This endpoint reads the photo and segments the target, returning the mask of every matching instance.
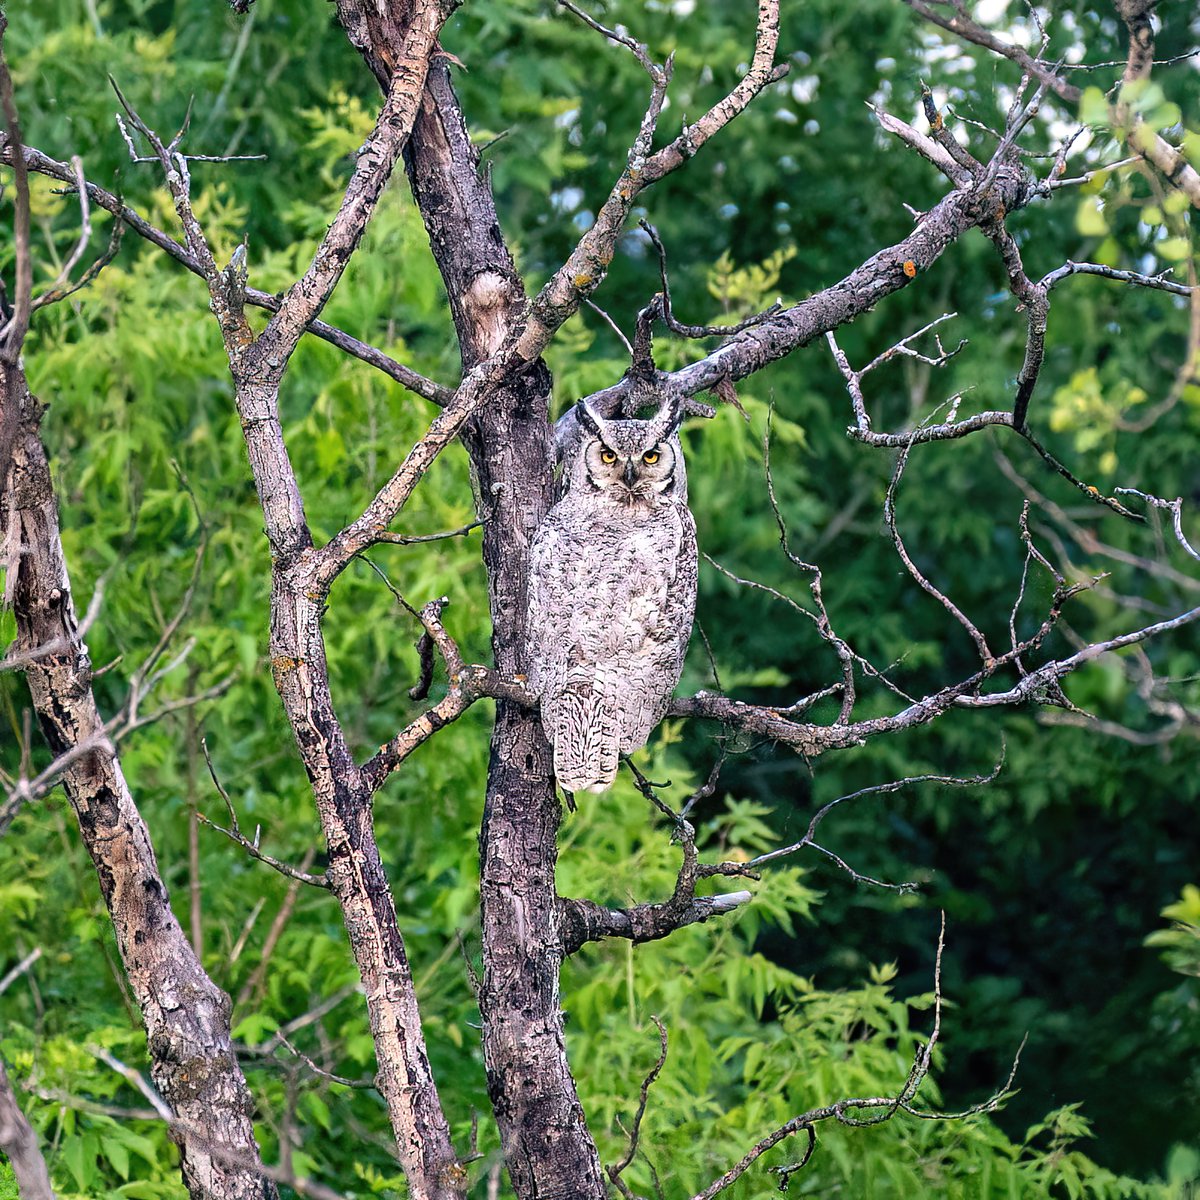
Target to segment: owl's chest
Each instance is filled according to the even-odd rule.
[[[625,580],[627,586],[644,577],[659,580],[672,576],[683,544],[683,520],[691,521],[690,514],[673,503],[653,507],[612,505],[573,514],[561,529],[560,552],[573,569],[575,584],[601,584],[607,581]]]

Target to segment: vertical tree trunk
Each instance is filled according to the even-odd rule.
[[[273,1200],[277,1189],[254,1169],[261,1162],[251,1119],[252,1099],[230,1042],[230,999],[204,972],[169,905],[148,832],[106,737],[91,686],[91,662],[79,634],[60,537],[56,500],[39,428],[41,411],[19,367],[0,363],[0,406],[13,437],[7,483],[0,505],[0,545],[7,547],[10,592],[21,651],[58,641],[63,649],[36,659],[24,669],[43,733],[56,757],[89,740],[98,746],[68,765],[62,778],[108,906],[122,959],[146,1027],[153,1083],[186,1127],[172,1133],[180,1147],[183,1179],[194,1200]]]
[[[3,1062],[0,1059],[0,1150],[11,1163],[21,1200],[55,1200],[46,1164],[34,1132],[18,1105]]]
[[[602,1197],[606,1194],[597,1152],[587,1126],[567,1060],[558,982],[562,956],[555,907],[556,833],[562,815],[553,784],[549,749],[535,714],[500,701],[493,734],[481,844],[481,909],[484,973],[480,1003],[489,1091],[502,1137],[510,1176],[518,1196],[548,1198]],[[524,308],[525,294],[500,230],[490,190],[483,178],[444,64],[433,65],[407,157],[410,177],[449,296],[466,371],[490,354],[503,341]],[[495,666],[505,676],[525,672],[524,622],[529,541],[550,502],[553,466],[548,373],[540,361],[502,390],[462,435],[475,467],[484,526],[483,555],[489,578]]]

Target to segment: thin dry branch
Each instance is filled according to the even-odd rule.
[[[975,644],[986,671],[994,663],[995,658],[982,632],[950,598],[928,579],[911,558],[899,531],[896,518],[896,492],[903,474],[912,446],[911,442],[900,451],[885,497],[883,512],[885,525],[898,555],[909,574],[924,591],[936,600],[962,627]]]
[[[1042,85],[1070,104],[1077,105],[1083,94],[1082,89],[1062,77],[1064,65],[1036,58],[1020,47],[1005,41],[970,18],[961,5],[940,0],[903,0],[918,15],[964,40],[985,48],[1016,63],[1027,74],[1040,80]],[[1190,165],[1182,153],[1142,121],[1117,105],[1112,110],[1111,118],[1114,126],[1128,128],[1127,143],[1155,167],[1171,185],[1184,192],[1194,206],[1200,207],[1200,172]],[[1148,22],[1136,17],[1129,21],[1119,2],[1116,7],[1130,29],[1130,54],[1124,64],[1095,64],[1100,65],[1125,65],[1125,79],[1146,78],[1153,63],[1153,36]],[[940,7],[953,9],[953,15],[944,15],[936,10]],[[1096,69],[1085,67],[1076,67],[1070,69]]]
[[[13,983],[30,969],[40,958],[43,952],[41,947],[37,946],[3,976],[0,980],[0,995],[4,994]]]
[[[305,329],[324,307],[360,240],[409,137],[420,104],[431,54],[436,50],[439,32],[455,5],[447,1],[413,3],[404,31],[402,44],[393,47],[393,70],[386,97],[373,129],[357,155],[354,169],[337,214],[330,224],[305,273],[288,291],[249,355],[256,367],[269,371],[274,379],[281,378],[286,361]]]
[[[638,195],[688,161],[700,148],[746,108],[767,86],[787,74],[788,64],[774,64],[779,32],[779,0],[759,0],[755,44],[747,72],[728,94],[668,144],[654,152],[650,151],[670,76],[669,62],[658,68],[646,56],[643,65],[652,74],[652,94],[624,170],[596,214],[596,220],[566,260],[532,301],[526,325],[517,342],[517,355],[523,362],[534,362],[553,335],[603,279],[628,216]],[[597,22],[588,22],[610,36]]]
[[[848,866],[843,860],[815,841],[815,834],[822,821],[836,806],[870,795],[890,794],[908,787],[929,783],[950,787],[968,787],[985,786],[995,780],[1003,766],[1004,753],[988,775],[961,777],[932,774],[908,777],[862,788],[855,792],[840,796],[822,806],[812,817],[804,836],[798,841],[788,846],[764,853],[748,861],[744,866],[755,869],[782,858],[790,856],[809,846],[829,857],[858,883],[864,883],[904,893],[915,890],[918,884],[910,882],[896,884],[883,882],[860,874]]]
[[[1168,501],[1132,488],[1116,488],[1118,494],[1135,495],[1153,507],[1171,512],[1173,532],[1177,541],[1189,556],[1200,562],[1200,553],[1191,544],[1185,535],[1182,526],[1182,496],[1172,501]]]
[[[492,669],[482,665],[465,664],[456,644],[444,628],[440,616],[450,601],[445,597],[432,601],[417,612],[392,588],[399,603],[420,619],[430,648],[436,647],[447,670],[449,687],[446,696],[410,723],[379,749],[360,769],[363,782],[370,794],[376,792],[408,756],[440,729],[457,719],[476,701],[483,698],[506,698],[529,708],[537,703],[522,681],[505,679]],[[423,698],[428,689],[424,670],[413,699]],[[432,667],[429,650],[423,650],[423,655]]]
[[[571,955],[589,942],[616,936],[638,942],[661,939],[688,925],[705,922],[713,917],[733,911],[752,898],[748,890],[702,897],[695,895],[698,880],[715,876],[757,878],[757,874],[741,863],[700,864],[695,841],[695,830],[682,813],[677,813],[656,794],[655,787],[628,758],[626,763],[639,790],[654,807],[671,821],[682,852],[682,859],[672,896],[666,902],[637,904],[627,908],[611,909],[585,899],[557,899],[563,954]],[[689,811],[700,798],[714,790],[720,761],[706,782],[685,804],[684,810]]]
[[[696,339],[716,336],[723,337],[733,335],[754,327],[781,310],[783,306],[781,301],[777,301],[761,312],[732,325],[694,325],[681,322],[674,316],[669,281],[666,249],[654,227],[644,219],[639,219],[638,225],[648,236],[658,256],[660,277],[662,287],[660,316],[670,331],[682,337]]]
[[[347,1196],[315,1181],[297,1176],[290,1168],[273,1166],[249,1159],[229,1146],[210,1138],[190,1123],[177,1117],[158,1093],[141,1074],[99,1046],[89,1046],[88,1051],[124,1078],[148,1100],[149,1108],[135,1109],[101,1104],[54,1089],[34,1089],[35,1094],[80,1111],[100,1113],[121,1120],[160,1120],[173,1132],[204,1143],[208,1152],[214,1159],[255,1173],[262,1179],[284,1184],[298,1195],[316,1200],[350,1200]]]
[[[620,1176],[633,1160],[638,1148],[641,1124],[648,1102],[649,1092],[665,1064],[668,1052],[668,1037],[666,1027],[657,1015],[652,1014],[650,1019],[658,1029],[661,1053],[641,1084],[638,1106],[628,1132],[628,1145],[625,1153],[619,1161],[606,1167],[606,1172],[609,1178],[627,1200],[632,1200],[633,1194]]]
[[[960,190],[968,190],[972,185],[973,177],[938,140],[922,132],[883,109],[868,103],[867,107],[873,112],[881,127],[887,132],[898,138],[932,164]]]
[[[807,1135],[807,1147],[798,1162],[771,1169],[779,1176],[779,1190],[786,1189],[791,1176],[808,1164],[816,1145],[815,1126],[832,1119],[843,1125],[860,1128],[882,1124],[902,1112],[918,1119],[948,1121],[995,1111],[1010,1094],[1019,1061],[1019,1050],[1005,1084],[987,1099],[958,1113],[944,1113],[916,1108],[913,1102],[932,1065],[932,1054],[940,1036],[942,1002],[942,962],[945,940],[945,916],[943,912],[939,932],[934,970],[934,1020],[928,1041],[917,1048],[908,1076],[899,1091],[893,1096],[844,1099],[809,1111],[791,1119],[758,1141],[741,1160],[706,1188],[693,1196],[691,1200],[711,1200],[738,1180],[765,1153],[788,1138],[802,1132]],[[860,1112],[873,1113],[864,1117],[852,1115]]]
[[[253,841],[242,834],[233,802],[218,777],[206,740],[202,736],[201,746],[210,777],[229,814],[231,828],[222,827],[201,812],[197,812],[197,817],[201,823],[213,829],[239,845],[251,856],[295,882],[326,889],[331,886],[326,874],[313,875],[304,868],[297,868],[261,851],[259,844],[261,830],[257,829]]]
[[[414,393],[443,407],[453,395],[453,390],[426,378],[378,349],[325,322],[315,319],[309,322],[306,331],[380,371]],[[85,185],[90,202],[109,212],[151,244],[162,250],[187,270],[204,278],[204,270],[199,260],[185,246],[154,226],[115,195],[92,182]],[[20,156],[28,170],[74,184],[73,167],[26,146]],[[245,303],[272,313],[277,312],[281,302],[278,296],[247,286],[244,292]],[[0,160],[12,165],[15,157],[12,147],[6,142],[0,149]]]
[[[1181,627],[1200,616],[1200,608],[1105,642],[1097,643],[1064,660],[1052,660],[1023,678],[1018,687],[1003,693],[980,694],[985,683],[1003,669],[1015,664],[1021,656],[1040,647],[1057,623],[1065,602],[1092,583],[1056,587],[1047,616],[1033,633],[970,676],[913,702],[898,713],[852,723],[821,726],[791,720],[778,709],[771,709],[704,692],[672,701],[670,715],[711,719],[735,729],[759,735],[790,746],[807,757],[864,743],[870,738],[929,723],[957,706],[985,706],[1033,701],[1068,706],[1057,681],[1100,653],[1141,642],[1167,630]]]
[[[855,372],[831,331],[825,336],[835,362],[846,381],[855,423],[847,428],[847,435],[865,444],[883,448],[902,449],[930,442],[953,440],[996,426],[1010,429],[1030,445],[1050,468],[1069,482],[1090,501],[1104,506],[1126,518],[1141,523],[1144,518],[1080,478],[1050,453],[1024,422],[1019,424],[1017,412],[987,410],[961,419],[957,416],[962,393],[949,398],[948,420],[935,423],[930,418],[909,430],[882,432],[873,429],[861,384],[862,376],[875,366],[898,353],[914,353],[900,348],[945,318],[940,318],[882,353],[865,368]],[[941,366],[958,351],[944,351],[938,340],[939,357],[916,356],[934,366]],[[1168,282],[1159,277],[1138,276],[1131,272],[1120,272],[1135,278],[1121,281],[1139,283],[1149,279],[1149,285],[1167,288]],[[1066,264],[1081,268],[1075,271],[1057,268],[1055,283],[1073,273],[1104,273],[1082,270],[1092,264]],[[1036,379],[1036,368],[1030,378],[1028,396]],[[1039,370],[1041,359],[1039,352],[1036,362]]]

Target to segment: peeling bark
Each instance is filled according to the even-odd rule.
[[[606,1196],[603,1176],[567,1059],[558,983],[562,956],[555,890],[556,838],[562,812],[553,786],[550,753],[535,712],[498,701],[480,843],[484,974],[480,1002],[488,1085],[514,1189],[520,1197],[577,1198]],[[525,293],[502,237],[490,191],[481,173],[445,66],[433,67],[410,145],[408,172],[447,289],[466,371],[488,356],[513,330],[524,310]],[[549,409],[549,375],[540,360],[508,382],[462,434],[475,470],[484,525],[483,557],[488,573],[496,670],[504,677],[525,672],[524,621],[529,540],[550,502],[553,456]]]
[[[0,1059],[0,1150],[10,1161],[22,1200],[54,1200],[55,1194],[52,1189],[47,1167],[34,1132],[18,1105],[3,1062]]]
[[[18,630],[16,645],[22,651],[57,642],[63,649],[32,659],[24,669],[41,728],[53,754],[59,756],[86,740],[99,738],[101,747],[76,759],[65,771],[62,779],[111,916],[120,953],[146,1029],[153,1082],[182,1123],[172,1134],[179,1145],[184,1182],[194,1200],[275,1200],[277,1189],[254,1169],[261,1162],[252,1124],[252,1099],[230,1042],[230,999],[204,972],[170,907],[148,831],[135,804],[114,751],[107,743],[91,686],[91,662],[79,634],[59,532],[57,505],[39,428],[41,412],[19,366],[0,364],[0,410],[14,425],[10,469],[0,505],[0,543],[7,548],[10,592]]]

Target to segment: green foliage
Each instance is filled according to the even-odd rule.
[[[870,1131],[823,1124],[816,1157],[792,1182],[793,1194],[1067,1197],[1180,1196],[1197,1173],[1193,1114],[1200,1106],[1195,954],[1196,745],[1184,740],[1150,749],[1016,715],[966,714],[815,763],[734,739],[719,791],[694,814],[703,855],[739,860],[799,838],[819,805],[863,786],[918,773],[988,771],[1007,745],[1001,778],[978,793],[933,788],[839,806],[822,827],[823,843],[875,878],[922,882],[919,896],[859,888],[816,856],[769,867],[739,912],[650,945],[589,945],[563,972],[570,1053],[605,1162],[617,1159],[664,1020],[671,1042],[627,1179],[643,1195],[698,1188],[786,1118],[846,1096],[895,1096],[932,1024],[929,991],[937,907],[948,914],[941,1049],[918,1103],[957,1109],[991,1095],[1028,1030],[1017,1092],[1000,1113],[947,1124],[900,1116]],[[201,542],[205,550],[183,632],[195,648],[158,687],[158,705],[229,681],[222,697],[139,730],[121,753],[181,918],[186,917],[190,813],[225,819],[198,745],[203,734],[245,829],[261,827],[264,850],[299,863],[320,834],[266,664],[268,555],[219,342],[201,284],[129,235],[116,261],[84,292],[37,315],[24,358],[42,401],[78,606],[103,582],[102,615],[88,635],[101,705],[110,713],[184,597]],[[81,151],[88,172],[171,231],[177,224],[153,167],[130,165],[111,119],[110,72],[153,124],[174,128],[196,94],[195,151],[269,154],[269,162],[193,167],[197,208],[223,262],[247,234],[252,283],[276,291],[294,280],[326,227],[378,102],[375,86],[322,4],[258,0],[248,25],[209,0],[48,0],[10,7],[9,51],[28,140],[60,159]],[[638,209],[664,237],[679,318],[724,323],[822,288],[913,228],[902,203],[928,209],[943,190],[927,163],[874,134],[866,98],[907,116],[926,76],[966,115],[997,127],[1018,71],[973,49],[939,58],[905,5],[817,0],[784,7],[782,37],[793,73]],[[913,696],[974,670],[973,647],[899,568],[877,515],[893,462],[844,438],[851,409],[823,342],[737,387],[748,421],[730,406],[684,430],[701,547],[725,568],[809,604],[809,580],[781,556],[762,463],[769,425],[774,492],[796,554],[820,564],[834,626]],[[97,1044],[144,1070],[144,1042],[123,993],[112,930],[64,800],[26,810],[0,846],[0,974],[38,945],[44,957],[0,999],[0,1042],[64,1196],[181,1197],[174,1150],[159,1124],[98,1115],[95,1105],[143,1108],[142,1097],[86,1051]],[[498,193],[502,220],[532,287],[556,267],[608,191],[645,107],[647,80],[632,58],[542,0],[476,0],[458,13],[442,40],[470,69],[454,76]],[[477,955],[477,850],[490,715],[482,704],[415,754],[378,799],[377,822],[423,1004],[432,1064],[461,1148],[488,1103],[474,1001],[456,939]],[[1192,382],[1145,433],[1133,429],[1174,387],[1187,318],[1178,299],[1081,276],[1055,289],[1045,369],[1031,412],[1036,431],[1087,481],[1193,497],[1200,394]],[[1107,588],[1074,601],[1067,620],[1085,638],[1130,628],[1122,594],[1154,613],[1179,610],[1186,586],[1138,569],[1153,542],[1042,471],[1040,460],[1001,435],[916,451],[899,490],[899,523],[918,562],[1002,645],[1021,577],[1020,493],[996,467],[999,454],[1126,562],[1071,544],[1075,577],[1113,569]],[[373,1048],[335,903],[304,891],[268,960],[263,946],[289,885],[204,828],[199,831],[204,963],[235,999],[235,1036],[250,1050],[331,996],[342,1000],[294,1042],[335,1075],[369,1080]],[[943,372],[894,360],[865,380],[876,427],[899,428],[965,388],[964,410],[1009,407],[1024,345],[1000,264],[982,238],[966,238],[920,281],[837,335],[856,367],[946,310],[960,313],[943,337],[969,343]],[[283,424],[318,539],[357,514],[434,415],[421,402],[320,342],[297,351],[283,393]],[[324,317],[449,384],[459,371],[443,291],[418,218],[398,178]],[[315,1075],[281,1048],[246,1058],[267,1159],[276,1160],[284,1112],[304,1142],[296,1166],[355,1195],[402,1196],[378,1094]],[[1073,257],[1139,270],[1185,265],[1194,245],[1192,212],[1125,167],[1013,219],[1032,276]],[[360,758],[414,716],[417,627],[365,562],[345,573],[325,621],[335,701]],[[838,661],[806,616],[703,565],[699,614],[723,688],[765,704],[786,705],[838,679]],[[559,890],[616,904],[671,894],[680,848],[625,779],[563,824]],[[754,6],[616,3],[604,15],[677,60],[664,134],[721,97],[744,61]],[[490,658],[485,579],[475,534],[422,547],[378,547],[370,557],[411,602],[449,595],[448,626],[470,661]],[[628,360],[608,326],[588,310],[570,321],[547,354],[560,406],[619,378]],[[1118,99],[1200,164],[1200,75],[1185,68]],[[465,455],[456,446],[440,458],[404,512],[405,533],[458,529],[475,515]],[[667,721],[639,763],[680,801],[709,772],[714,730]],[[624,327],[660,285],[654,252],[632,224],[597,301]],[[1067,682],[1073,701],[1142,734],[1155,726],[1128,675],[1108,660]],[[34,179],[37,280],[51,280],[78,236],[75,202]],[[1082,37],[1094,62],[1123,54],[1101,5],[1067,4],[1051,26],[1050,61]],[[1200,647],[1187,635],[1145,648],[1179,704],[1200,705]],[[0,766],[19,764],[26,698],[18,678],[0,674]],[[1124,157],[1111,107],[1098,86],[1080,111],[1097,132],[1080,168]],[[1052,587],[1035,569],[1017,625],[1036,628]],[[473,1194],[483,1197],[498,1139],[483,1118]],[[708,345],[658,337],[661,367],[695,361]],[[713,666],[697,637],[682,687],[713,687]],[[1184,21],[1164,9],[1159,56],[1184,52]],[[866,684],[859,713],[894,711],[892,693]],[[730,1195],[763,1196],[774,1180],[756,1166]],[[793,1162],[803,1145],[783,1143],[765,1165]],[[94,253],[109,236],[108,217],[95,213]],[[812,709],[814,721],[836,718],[834,698]]]
[[[1155,931],[1145,939],[1145,945],[1161,948],[1163,959],[1173,971],[1200,978],[1200,888],[1190,884],[1184,887],[1181,900],[1162,909],[1162,916],[1174,922],[1170,929]]]

